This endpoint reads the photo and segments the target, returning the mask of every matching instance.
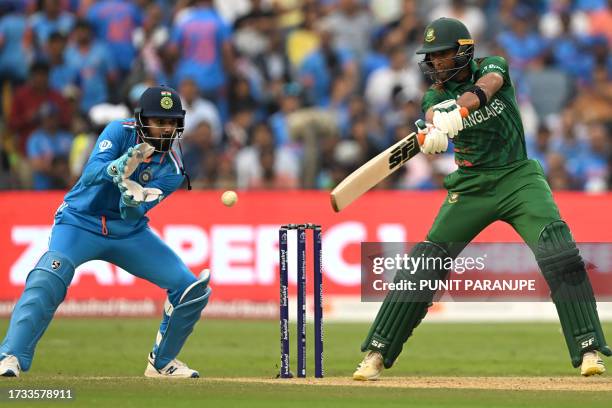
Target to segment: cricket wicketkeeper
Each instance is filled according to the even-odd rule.
[[[580,367],[582,375],[587,376],[604,373],[605,367],[597,352],[612,356],[612,350],[607,346],[598,315],[592,288],[582,259],[567,225],[561,218],[540,164],[527,158],[523,127],[506,61],[497,55],[474,60],[474,42],[468,30],[459,20],[440,17],[425,28],[423,47],[416,52],[425,56],[420,69],[435,82],[423,96],[422,107],[428,126],[421,132],[426,134],[420,150],[427,155],[446,152],[449,137],[454,141],[456,159],[459,169],[445,178],[444,184],[448,194],[425,240],[413,248],[413,255],[435,258],[455,258],[476,235],[494,221],[501,220],[511,225],[533,251],[541,271],[551,290],[551,296],[557,310],[573,366]],[[379,377],[383,369],[393,365],[407,339],[425,316],[435,293],[429,298],[408,292],[389,291],[361,348],[367,354],[353,375],[354,380],[372,380]],[[410,279],[445,279],[450,271],[442,269],[421,269]],[[395,280],[408,279],[408,272],[398,271]],[[462,118],[460,108],[468,108],[469,116]],[[439,265],[445,262],[434,262],[429,264]]]
[[[208,301],[211,291],[208,285],[210,274],[204,274],[198,279],[172,250],[149,228],[146,213],[181,186],[185,177],[180,158],[173,149],[175,140],[180,139],[184,126],[185,113],[178,94],[174,89],[166,87],[150,87],[143,93],[133,119],[118,120],[110,123],[101,134],[80,179],[68,194],[56,212],[48,249],[27,277],[25,288],[13,311],[6,336],[0,347],[0,376],[14,377],[30,368],[37,343],[47,328],[56,310],[65,297],[76,267],[90,260],[98,259],[113,263],[134,275],[147,280],[167,291],[167,298],[160,327],[144,374],[148,377],[199,377],[199,373],[176,359]]]

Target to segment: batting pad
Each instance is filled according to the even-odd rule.
[[[371,350],[380,352],[384,359],[384,368],[390,368],[401,352],[404,344],[425,316],[431,304],[436,291],[421,291],[417,294],[412,291],[393,290],[389,291],[370,329],[369,333],[361,347],[362,351]],[[397,271],[394,282],[402,280],[418,281],[422,279],[433,280],[444,280],[450,271],[443,269],[418,269],[412,274],[404,270]],[[413,247],[410,256],[415,257],[436,258],[442,259],[449,257],[446,251],[436,244],[429,242],[421,242]],[[434,263],[442,266],[445,262]]]
[[[551,291],[551,297],[556,307],[570,355],[573,367],[578,367],[582,362],[582,356],[586,351],[597,350],[608,356],[612,355],[612,350],[607,346],[598,315],[596,303],[591,284],[582,258],[567,226],[564,221],[555,221],[544,228],[540,236],[536,252],[536,259],[547,282]]]

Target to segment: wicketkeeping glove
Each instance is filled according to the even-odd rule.
[[[446,132],[448,137],[453,138],[457,135],[459,131],[463,129],[463,121],[461,111],[461,109],[454,99],[449,99],[437,104],[432,107],[433,111],[433,125],[441,131]]]
[[[150,202],[158,200],[161,200],[163,192],[159,189],[155,188],[144,188],[137,182],[127,179],[119,183],[118,185],[123,203],[127,206],[136,207],[145,202]]]
[[[140,164],[154,153],[154,147],[146,143],[142,143],[132,147],[130,147],[126,153],[110,163],[107,167],[107,173],[112,177],[115,184],[119,185],[124,180],[129,178]]]
[[[445,152],[448,147],[448,139],[446,133],[435,127],[434,125],[426,123],[422,120],[419,120],[414,123],[418,129],[418,135],[421,151],[426,154],[435,154]]]

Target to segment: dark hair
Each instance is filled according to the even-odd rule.
[[[49,36],[47,42],[49,43],[53,41],[57,41],[62,40],[60,41],[64,41],[68,38],[65,35],[60,32],[56,31],[53,31]]]
[[[50,70],[49,64],[46,62],[42,60],[36,60],[30,67],[29,72],[30,76],[31,76],[37,73],[41,73],[48,74]]]
[[[80,19],[76,21],[73,28],[73,32],[79,29],[85,29],[91,31],[89,32],[93,32],[93,26],[87,20],[83,19]]]

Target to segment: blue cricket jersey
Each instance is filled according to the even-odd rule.
[[[142,204],[137,207],[129,207],[123,204],[120,191],[106,171],[109,163],[126,153],[129,148],[142,142],[136,133],[134,119],[112,121],[100,135],[81,176],[77,183],[67,194],[55,217],[55,223],[71,224],[110,237],[122,237],[147,227],[148,219],[145,214],[159,202],[180,187],[184,179],[181,162],[177,154],[172,150],[165,153],[155,153],[148,162],[140,164],[130,178],[145,187],[158,188],[164,193],[159,200]]]

